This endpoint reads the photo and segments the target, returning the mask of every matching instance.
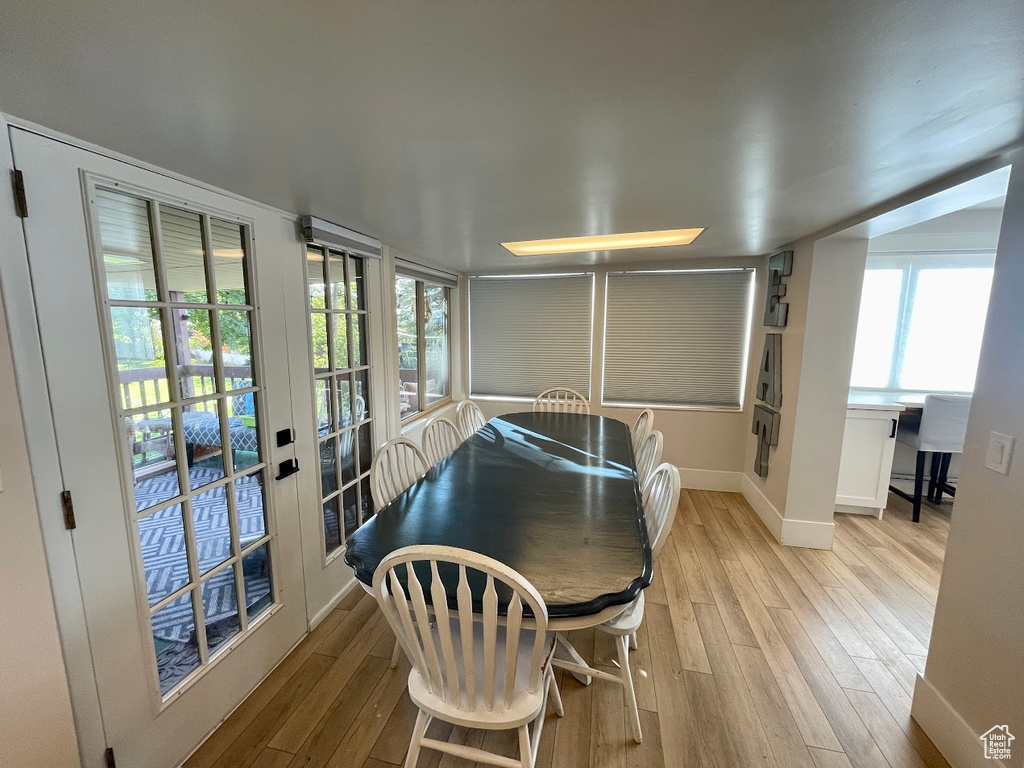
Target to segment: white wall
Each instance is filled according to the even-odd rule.
[[[1024,149],[1012,156],[1013,169],[1005,207],[987,323],[939,594],[926,671],[915,692],[914,716],[954,766],[992,764],[982,759],[977,735],[997,724],[1006,724],[1015,735],[1013,764],[1020,765],[1024,750],[1024,342],[1024,154]],[[1008,477],[983,467],[989,430],[1015,435],[1019,442]]]
[[[734,483],[737,491],[747,433],[750,429],[752,406],[752,381],[756,380],[756,371],[748,379],[742,411],[684,410],[655,407],[655,425],[663,432],[665,440],[663,458],[679,467],[683,473],[683,483],[688,487],[719,487],[724,483]],[[591,377],[592,413],[617,419],[632,424],[642,409],[600,405],[598,398],[603,360],[604,289],[607,266],[585,268],[589,272],[596,273]],[[763,313],[765,259],[756,258],[695,259],[672,262],[659,262],[655,265],[629,264],[630,269],[754,268],[756,272],[752,323],[755,329],[760,327],[760,320]],[[515,411],[529,410],[532,404],[523,401],[482,399],[476,401],[487,418]],[[464,299],[462,359],[468,360],[468,297]],[[561,269],[529,270],[532,274],[565,271]],[[761,351],[759,342],[756,354],[750,366],[755,368]],[[469,392],[468,369],[466,365],[465,389]],[[611,269],[623,269],[620,264]]]
[[[0,655],[0,765],[22,768],[58,768],[80,764],[69,690],[57,630],[57,623],[31,475],[2,298],[0,298],[0,467]],[[9,205],[5,196],[0,205]]]

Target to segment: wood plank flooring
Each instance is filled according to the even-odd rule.
[[[599,681],[588,687],[558,672],[566,717],[547,716],[537,768],[657,768],[661,766],[789,768],[949,768],[947,763],[909,716],[915,678],[926,655],[949,524],[949,507],[925,507],[920,525],[911,523],[908,505],[893,496],[884,519],[838,514],[833,552],[780,547],[740,494],[684,490],[672,534],[660,557],[632,664],[644,735],[643,744],[633,744],[622,689]],[[394,640],[373,600],[358,589],[321,623],[186,763],[187,768],[394,768],[403,764],[416,712],[406,692],[407,663],[393,671],[387,666]],[[518,752],[514,734],[480,732],[433,723],[430,737],[484,747],[512,757]],[[606,635],[589,630],[569,634],[577,649],[599,667],[616,667],[614,648]],[[468,768],[473,763],[424,751],[418,768]]]

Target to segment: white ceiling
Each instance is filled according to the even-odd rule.
[[[764,253],[1020,140],[1024,131],[1024,4],[1019,0],[924,0],[669,2],[480,2],[254,1],[190,3],[101,0],[5,3],[0,28],[0,110],[296,213],[310,213],[376,236],[395,248],[460,269],[525,266],[498,246],[499,241],[701,226],[709,228],[692,246],[655,252],[531,259],[530,264]]]

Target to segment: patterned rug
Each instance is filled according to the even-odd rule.
[[[150,606],[189,582],[188,566],[181,506],[177,505],[139,520],[140,535]],[[195,496],[191,502],[200,571],[204,573],[230,557],[230,535],[226,494],[230,486],[221,486]],[[215,636],[238,626],[238,608],[232,568],[228,568],[205,582],[202,589],[205,618],[211,649],[216,645]],[[262,486],[258,474],[237,480],[235,490],[242,547],[263,536],[266,529]],[[190,601],[177,600],[152,616],[152,630],[156,638],[171,643],[194,643],[195,632]],[[270,579],[265,546],[247,556],[243,563],[243,577],[248,611],[266,599],[270,592]],[[167,485],[178,485],[171,475],[160,475],[137,482],[135,488],[137,509],[144,509],[169,496]],[[198,462],[189,470],[191,487],[197,488],[223,477],[218,457],[206,462]]]

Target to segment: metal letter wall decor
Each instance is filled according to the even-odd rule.
[[[757,435],[757,449],[754,466],[755,473],[761,477],[768,477],[770,447],[778,444],[780,413],[776,410],[782,405],[782,333],[767,333],[765,339],[756,389],[756,397],[767,405],[755,405],[753,418],[752,433]],[[788,291],[783,279],[792,273],[793,251],[784,251],[770,257],[768,263],[768,286],[763,324],[770,327],[785,327],[788,320],[788,303],[780,301]]]

